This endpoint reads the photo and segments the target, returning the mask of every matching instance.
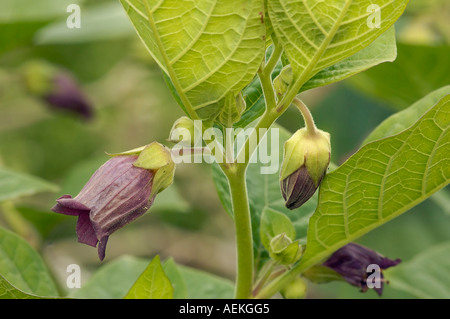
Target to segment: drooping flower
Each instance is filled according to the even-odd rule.
[[[301,206],[313,196],[325,174],[330,161],[330,156],[331,150],[329,133],[316,129],[312,135],[306,128],[301,128],[284,144],[284,157],[282,167],[280,173],[280,184],[282,193],[286,207],[292,210]]]
[[[93,114],[93,109],[91,104],[81,90],[78,84],[71,74],[61,72],[55,75],[52,79],[53,83],[53,90],[44,95],[43,98],[49,105],[57,109],[73,112],[87,119],[91,118]]]
[[[87,98],[81,89],[77,79],[68,71],[44,61],[32,61],[24,66],[24,78],[26,87],[30,93],[44,101],[50,107],[56,110],[61,110],[79,115],[85,119],[90,119],[93,115],[93,108],[91,103]]]
[[[65,195],[59,198],[56,205],[51,209],[55,212],[67,215],[78,216],[76,231],[79,242],[98,248],[98,254],[100,261],[104,259],[106,246],[109,236],[114,232],[144,214],[151,206],[157,193],[172,183],[174,170],[174,164],[169,160],[170,154],[166,154],[163,146],[157,143],[152,143],[138,155],[124,155],[114,156],[97,170],[76,197]],[[154,157],[163,156],[163,160],[151,158],[152,153]]]
[[[363,246],[354,243],[350,243],[336,251],[330,258],[323,263],[323,265],[330,268],[342,276],[345,281],[352,285],[360,288],[362,292],[366,292],[369,288],[367,280],[374,270],[370,266],[377,266],[380,270],[379,277],[379,281],[374,284],[373,288],[380,297],[383,291],[384,278],[381,270],[383,270],[395,266],[402,261],[400,259],[392,260],[383,256],[376,252]]]

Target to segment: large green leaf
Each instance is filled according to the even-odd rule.
[[[161,264],[159,256],[155,256],[144,271],[133,285],[127,294],[124,298],[127,299],[172,299],[174,290],[169,279],[165,273]]]
[[[124,297],[149,264],[149,260],[130,256],[124,256],[106,264],[98,269],[82,286],[81,288],[73,290],[68,296],[72,298],[105,299],[118,299]],[[216,298],[232,298],[234,293],[234,286],[232,282],[226,279],[195,269],[177,264],[171,258],[162,263],[163,270],[172,284],[174,291],[174,298],[188,298],[193,299]]]
[[[297,267],[305,269],[320,261],[342,246],[405,212],[448,184],[450,179],[450,138],[449,134],[450,120],[450,95],[447,95],[434,106],[411,127],[399,134],[367,144],[335,171],[325,176],[321,185],[318,208],[310,220],[308,231],[306,253]]]
[[[367,47],[345,59],[319,72],[315,75],[302,86],[301,91],[305,91],[314,88],[326,85],[340,81],[384,62],[391,62],[395,60],[396,56],[396,47],[395,28],[392,27],[384,33]],[[255,77],[253,81],[242,91],[246,101],[246,109],[239,122],[235,123],[234,127],[244,127],[262,115],[265,109],[265,102],[259,77]],[[276,66],[272,74],[272,78],[278,75],[282,67],[281,59]]]
[[[169,75],[185,107],[202,119],[215,119],[225,106],[226,99],[231,95],[236,96],[254,77],[264,56],[265,44],[265,27],[261,14],[264,10],[263,0],[248,0],[228,1],[210,0],[200,1],[176,0],[151,1],[145,0],[120,0],[142,41],[164,72]]]
[[[193,299],[229,299],[233,298],[234,292],[234,286],[233,282],[227,279],[192,268],[183,266],[178,266],[178,268],[185,281],[188,293],[188,298]]]
[[[421,116],[441,99],[445,96],[450,94],[450,86],[445,86],[427,95],[406,109],[402,111],[395,113],[385,120],[373,130],[367,138],[363,141],[363,145],[376,140],[397,134],[414,124]]]
[[[25,240],[13,233],[0,227],[0,275],[3,277],[12,285],[25,293],[33,294],[39,296],[58,296],[59,294],[46,266],[39,255]]]
[[[414,45],[399,43],[397,45],[398,56],[394,63],[383,64],[369,70],[349,79],[349,83],[353,85],[359,90],[384,101],[388,102],[387,105],[397,110],[403,109],[435,90],[450,83],[450,75],[448,71],[450,68],[450,46],[432,46]]]
[[[2,276],[0,274],[0,299],[39,299],[41,298],[34,295],[26,293],[20,290],[15,287],[10,283]]]
[[[9,200],[24,196],[32,195],[41,192],[53,192],[58,191],[58,186],[46,181],[36,177],[29,175],[9,170],[5,168],[0,168],[0,201]]]
[[[94,298],[97,299],[118,299],[123,297],[129,291],[133,284],[148,265],[149,261],[129,256],[123,256],[101,266],[86,282],[82,284],[81,288],[74,289],[69,293],[69,297],[73,298],[88,299]]]
[[[397,53],[395,32],[395,28],[393,26],[366,47],[345,59],[318,72],[302,86],[301,91],[303,91],[337,82],[364,71],[381,63],[386,62],[392,62],[396,59]]]
[[[318,72],[339,62],[365,48],[383,33],[390,28],[403,12],[408,0],[360,0],[356,1],[348,0],[320,1],[310,0],[269,0],[268,5],[269,15],[276,35],[282,44],[294,71],[294,80],[293,89],[297,91],[305,82]],[[369,9],[374,6],[378,6],[381,18],[379,27],[373,27],[368,20],[372,21],[372,13]]]
[[[450,277],[447,275],[450,268],[450,243],[446,242],[421,253],[408,262],[402,263],[397,266],[387,270],[385,273],[386,279],[390,282],[390,286],[395,289],[402,290],[419,298],[436,299],[450,299]]]

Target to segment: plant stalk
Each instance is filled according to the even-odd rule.
[[[232,205],[234,218],[236,238],[237,258],[235,297],[237,299],[246,299],[251,297],[253,282],[254,261],[253,254],[253,243],[250,212],[247,191],[245,174],[247,165],[237,164],[233,164],[224,170],[229,182],[231,193]]]

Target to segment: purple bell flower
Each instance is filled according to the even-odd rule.
[[[87,120],[93,117],[94,110],[92,104],[84,94],[75,76],[69,71],[45,61],[38,60],[34,60],[25,64],[23,68],[23,78],[26,89],[33,95],[46,102],[49,107],[55,110],[60,110],[76,114]]]
[[[52,77],[53,86],[52,90],[43,96],[43,99],[51,106],[56,109],[63,110],[75,113],[86,119],[90,119],[93,114],[93,109],[91,104],[84,95],[75,79],[67,73],[59,72]]]
[[[129,223],[145,213],[152,204],[157,192],[152,191],[154,181],[155,171],[133,166],[139,156],[117,156],[111,158],[95,172],[77,196],[73,198],[69,195],[65,195],[59,198],[52,211],[67,215],[78,216],[76,230],[79,242],[98,248],[98,255],[100,260],[104,260],[106,246],[109,236],[115,231]]]
[[[395,266],[402,261],[400,259],[392,260],[383,256],[376,252],[360,245],[353,243],[349,243],[335,252],[323,265],[332,269],[343,277],[348,283],[361,289],[361,292],[365,292],[368,290],[367,279],[372,274],[367,271],[369,265],[377,265],[382,270]],[[380,270],[380,281],[378,286],[372,287],[380,297],[382,295],[383,285],[385,281],[382,273]]]

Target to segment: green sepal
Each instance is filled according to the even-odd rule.
[[[274,237],[273,237],[270,243],[270,255],[272,259],[282,264],[288,265],[293,263],[300,259],[302,252],[302,246],[296,241],[293,242],[285,233],[282,233]]]
[[[182,143],[186,145],[193,146],[195,142],[194,138],[195,136],[195,130],[194,121],[187,116],[183,116],[175,121],[171,129],[168,141],[175,143]],[[198,134],[202,134],[199,131]]]
[[[22,70],[24,82],[27,89],[33,94],[40,96],[44,96],[50,93],[54,89],[54,85],[53,81],[57,71],[56,67],[44,61],[37,60],[33,60],[24,65]]]
[[[140,153],[137,159],[134,163],[134,166],[154,171],[155,175],[153,180],[152,195],[154,195],[160,192],[169,186],[173,183],[174,174],[175,170],[175,164],[172,159],[170,151],[163,145],[157,142],[152,142],[143,149]]]

